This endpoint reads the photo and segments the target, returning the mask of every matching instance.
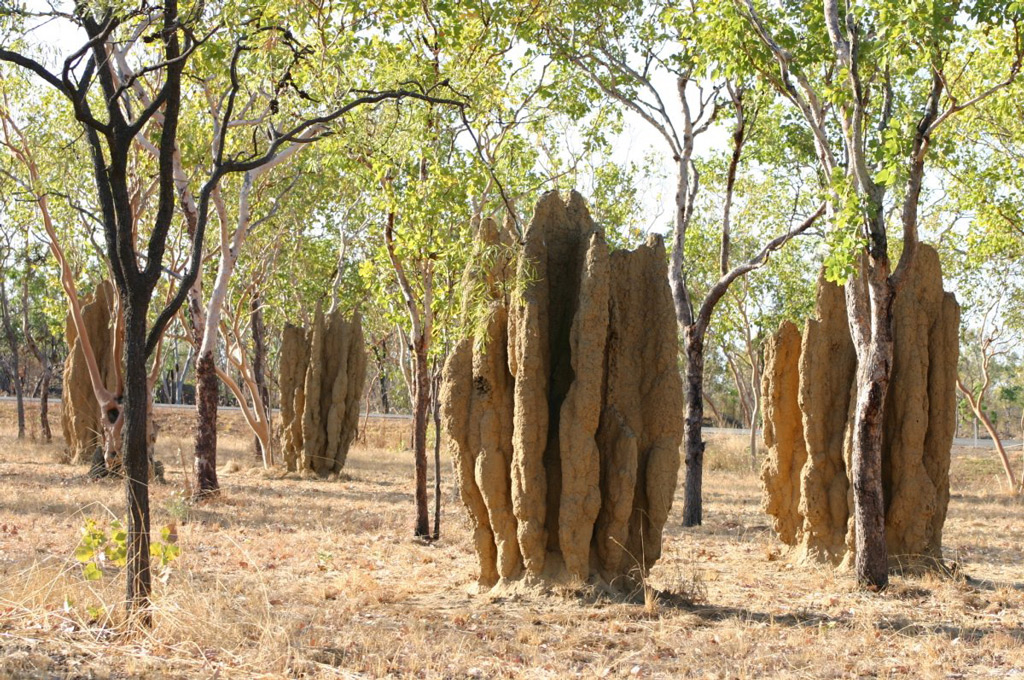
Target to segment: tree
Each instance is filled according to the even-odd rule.
[[[184,49],[181,40],[182,29],[176,0],[169,0],[157,15],[143,6],[136,12],[120,12],[110,9],[96,13],[81,6],[73,19],[88,35],[88,42],[65,61],[59,76],[31,57],[6,49],[0,49],[0,59],[30,71],[67,97],[85,133],[91,151],[97,192],[103,215],[107,252],[124,310],[125,336],[125,391],[122,402],[111,402],[106,412],[108,420],[124,420],[124,464],[128,511],[128,544],[127,599],[130,613],[145,626],[151,621],[148,608],[151,585],[149,562],[149,514],[147,441],[147,359],[154,349],[166,323],[181,304],[180,296],[160,314],[147,335],[147,317],[151,297],[160,276],[167,235],[173,213],[173,181],[170,164],[180,104],[182,71],[188,55],[194,48],[194,37],[186,33]],[[124,92],[116,88],[106,63],[107,44],[118,29],[138,21],[160,21],[156,39],[162,46],[162,55],[152,68],[164,71],[159,95],[149,107],[131,107]],[[162,105],[164,113],[160,160],[158,208],[140,269],[127,172],[132,141]],[[94,115],[92,93],[98,81],[105,120]]]
[[[175,156],[182,99],[182,82],[186,64],[203,45],[202,22],[210,18],[199,13],[179,16],[177,0],[170,0],[157,9],[145,4],[98,9],[79,6],[71,16],[54,11],[53,18],[68,21],[86,33],[88,42],[65,59],[58,73],[26,53],[0,48],[0,59],[32,73],[66,97],[89,145],[108,261],[120,298],[124,328],[124,394],[111,396],[104,404],[107,420],[118,427],[123,422],[123,468],[125,473],[128,514],[127,604],[132,619],[145,626],[150,623],[148,448],[147,408],[150,401],[147,362],[159,348],[164,329],[184,302],[199,273],[204,237],[213,193],[225,175],[246,173],[267,164],[284,148],[304,138],[311,128],[327,124],[346,110],[302,120],[281,130],[272,127],[264,149],[228,148],[225,134],[217,139],[212,168],[199,193],[189,263],[166,304],[149,324],[148,316],[153,295],[162,276],[175,203]],[[137,141],[151,123],[160,125],[154,183],[157,188],[149,231],[140,230],[129,186],[129,169]],[[159,75],[148,103],[139,100],[129,82],[119,84],[113,68],[108,68],[108,56],[127,43],[141,64],[136,73]],[[232,121],[241,86],[238,65],[247,48],[245,32],[238,36],[228,59],[229,85],[220,126]],[[254,21],[243,24],[246,31],[272,30]],[[395,94],[383,94],[380,99],[394,98]]]
[[[793,106],[812,136],[827,191],[829,216],[835,227],[834,249],[826,265],[830,280],[846,283],[847,313],[857,357],[851,463],[856,541],[856,570],[858,581],[871,588],[884,588],[888,582],[881,455],[885,399],[893,361],[892,299],[907,275],[918,241],[918,215],[928,151],[938,130],[947,120],[1013,83],[1020,71],[1022,50],[1016,16],[1001,4],[937,5],[924,12],[913,4],[882,2],[845,5],[826,0],[820,11],[806,6],[775,10],[748,0],[734,0],[740,29],[736,39],[755,41],[744,45],[747,54],[761,54],[752,61],[759,78]],[[991,30],[1000,38],[998,53],[1009,57],[981,87],[962,87],[955,74],[969,62],[972,37]],[[889,190],[901,185],[902,252],[896,268],[891,266],[886,204]]]
[[[705,19],[717,13],[710,4],[691,5],[684,10],[669,2],[648,4],[609,2],[600,4],[568,2],[542,10],[533,39],[567,68],[574,69],[589,82],[574,93],[580,106],[595,94],[603,95],[646,122],[659,136],[676,169],[676,195],[669,277],[686,355],[684,444],[686,471],[683,526],[698,526],[702,520],[704,381],[707,335],[717,306],[734,283],[765,264],[772,253],[810,228],[824,212],[824,206],[811,209],[780,235],[762,240],[759,248],[737,264],[734,260],[732,212],[737,178],[742,171],[749,142],[763,104],[762,94],[741,71],[720,68],[720,56],[705,49],[705,45],[727,48],[707,30],[715,25]],[[724,196],[718,220],[719,250],[717,277],[700,297],[690,280],[707,254],[703,251],[696,262],[687,256],[692,223],[698,214],[702,180],[698,143],[727,115],[732,127],[730,157],[717,178]]]
[[[26,346],[39,363],[41,370],[39,393],[40,434],[44,443],[50,443],[52,436],[48,414],[48,401],[54,365],[57,361],[57,343],[43,317],[43,323],[38,323],[40,314],[30,314],[30,300],[37,301],[43,300],[44,296],[38,285],[34,275],[36,266],[41,263],[45,256],[35,254],[27,242],[24,257],[25,263],[25,270],[23,274],[21,302],[22,310],[22,333]]]
[[[1007,353],[1009,349],[1008,339],[1002,336],[1002,329],[994,317],[999,307],[998,300],[986,311],[976,343],[977,357],[971,357],[978,373],[978,380],[969,382],[964,378],[965,371],[961,370],[957,378],[957,387],[966,399],[973,414],[981,422],[991,438],[1000,457],[1011,493],[1019,493],[1018,482],[1008,455],[996,428],[984,407],[993,379],[993,360]]]
[[[17,412],[17,439],[25,439],[24,378],[24,374],[20,359],[21,341],[15,325],[15,312],[11,306],[7,286],[8,276],[0,277],[0,319],[11,356],[10,363],[10,371],[15,391]],[[8,263],[8,258],[15,249],[11,241],[11,235],[7,234],[7,243],[2,246],[4,255],[0,260],[0,268],[10,273],[12,269]]]

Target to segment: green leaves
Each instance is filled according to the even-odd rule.
[[[83,577],[88,581],[94,581],[99,580],[103,577],[103,573],[96,563],[91,561],[84,565],[83,566]]]
[[[105,567],[124,568],[127,563],[129,536],[121,521],[113,519],[105,529],[94,518],[87,518],[81,530],[82,537],[74,553],[75,558],[82,564],[82,576],[90,582],[103,578]],[[168,573],[167,568],[170,563],[180,556],[181,550],[177,543],[176,529],[173,524],[162,527],[160,531],[161,540],[150,542],[150,555],[156,559],[156,565],[165,577]]]
[[[839,285],[845,285],[856,273],[858,257],[866,245],[866,241],[850,233],[833,232],[828,241],[828,251],[823,263],[826,280]]]

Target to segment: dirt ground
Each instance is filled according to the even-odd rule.
[[[635,677],[726,678],[1024,678],[1024,505],[1004,495],[993,451],[954,451],[952,500],[944,540],[947,558],[961,564],[956,578],[897,576],[884,594],[860,593],[848,573],[794,566],[771,535],[759,505],[759,487],[739,438],[717,437],[708,442],[704,526],[693,530],[680,527],[681,493],[666,531],[665,555],[652,574],[652,585],[662,592],[655,603],[607,601],[579,591],[494,597],[473,594],[475,566],[468,523],[451,487],[450,468],[445,462],[441,539],[431,545],[412,541],[412,462],[402,421],[369,422],[367,440],[353,449],[342,481],[328,482],[269,477],[258,470],[249,437],[235,413],[221,417],[221,497],[196,507],[184,502],[178,450],[191,452],[190,411],[162,412],[158,457],[167,464],[169,484],[152,487],[153,530],[174,524],[182,554],[155,584],[155,624],[151,633],[128,635],[118,627],[124,575],[106,566],[102,580],[88,581],[74,555],[86,517],[105,525],[123,513],[123,487],[115,481],[89,482],[83,468],[55,464],[59,445],[15,441],[11,403],[0,404],[0,678],[229,678],[337,677],[506,678]]]

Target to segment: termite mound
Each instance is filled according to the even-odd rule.
[[[283,331],[280,364],[281,414],[281,446],[288,470],[303,472],[321,477],[337,475],[345,465],[349,448],[358,431],[360,402],[365,381],[367,361],[359,315],[347,322],[339,310],[325,316],[318,307],[312,326],[309,330],[290,324]]]
[[[609,252],[602,230],[593,223],[581,196],[573,192],[566,201],[555,191],[542,196],[520,245],[489,219],[479,225],[478,248],[464,277],[463,317],[470,320],[467,337],[458,343],[445,365],[441,395],[442,417],[457,471],[461,495],[473,522],[483,589],[523,579],[550,582],[593,582],[620,591],[636,587],[660,556],[662,532],[676,486],[682,430],[683,392],[677,365],[677,334],[663,242],[657,235],[636,250]]]
[[[779,539],[795,548],[798,561],[839,564],[852,564],[854,537],[850,460],[852,423],[851,407],[857,361],[847,321],[843,289],[821,279],[818,285],[816,317],[807,321],[801,337],[793,324],[785,323],[767,345],[762,389],[765,423],[765,441],[770,451],[762,469],[763,506],[771,516]],[[932,247],[921,244],[893,303],[894,361],[886,400],[882,455],[886,541],[892,568],[942,567],[942,531],[949,499],[949,462],[955,427],[955,391],[958,356],[959,307],[953,294],[944,292],[938,255]]]
[[[96,451],[104,448],[104,435],[99,404],[94,393],[85,354],[75,326],[69,313],[66,320],[66,338],[69,351],[63,374],[61,425],[66,447],[64,454],[64,461],[78,464],[90,463]],[[83,300],[82,317],[104,386],[113,392],[119,391],[117,365],[121,357],[114,357],[115,345],[113,316],[115,312],[115,289],[109,281],[102,281],[96,288],[93,294]]]

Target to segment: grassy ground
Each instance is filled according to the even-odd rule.
[[[169,484],[152,488],[154,528],[174,523],[183,553],[155,589],[155,626],[150,634],[127,636],[116,627],[123,582],[114,568],[100,581],[85,581],[74,553],[86,517],[107,521],[121,513],[124,490],[115,482],[88,482],[83,468],[56,465],[57,447],[14,440],[9,404],[2,405],[0,421],[0,677],[105,677],[190,678],[279,677],[446,677],[944,678],[1024,677],[1024,506],[999,493],[1000,472],[991,452],[955,451],[952,501],[944,539],[949,558],[960,560],[966,578],[898,577],[883,595],[859,593],[848,573],[792,566],[771,534],[759,506],[759,488],[739,438],[715,438],[709,444],[704,527],[683,530],[676,511],[667,528],[665,554],[651,578],[664,593],[655,606],[590,600],[569,593],[495,598],[471,594],[476,570],[467,521],[446,482],[441,540],[431,546],[412,541],[412,456],[401,448],[406,432],[390,423],[371,423],[371,441],[352,450],[346,478],[335,483],[266,478],[256,469],[249,438],[235,416],[222,417],[221,460],[236,472],[222,472],[223,496],[196,508],[183,503],[177,449],[189,451],[189,412],[164,413],[158,456],[167,463]]]

